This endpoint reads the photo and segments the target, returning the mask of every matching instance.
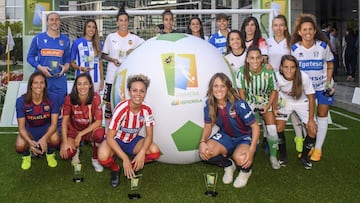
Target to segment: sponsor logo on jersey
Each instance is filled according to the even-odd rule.
[[[299,63],[300,69],[305,71],[310,70],[322,70],[324,67],[324,61],[322,60],[299,60]]]
[[[41,51],[41,55],[44,56],[49,56],[62,57],[64,52],[63,50],[53,49],[42,49]]]

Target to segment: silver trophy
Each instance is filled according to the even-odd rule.
[[[135,177],[130,179],[130,191],[128,195],[128,198],[131,199],[140,199],[141,197],[140,192],[139,194],[140,187],[142,176],[142,174],[137,174]]]
[[[85,181],[84,180],[82,172],[82,164],[78,163],[74,163],[76,164],[73,164],[74,169],[74,173],[73,182],[77,183]]]

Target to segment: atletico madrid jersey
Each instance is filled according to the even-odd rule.
[[[113,112],[113,116],[111,120],[108,128],[117,131],[115,138],[127,143],[131,142],[139,133],[143,126],[153,126],[155,123],[153,116],[152,110],[150,106],[143,102],[140,107],[140,109],[138,113],[131,112],[130,107],[130,100],[126,100],[119,103],[115,108]]]
[[[24,103],[24,96],[20,96],[16,101],[16,108],[17,118],[25,118],[25,128],[31,135],[35,136],[44,135],[47,131],[51,123],[51,114],[59,114],[60,107],[57,101],[60,99],[54,97],[50,97],[39,104],[29,103]]]
[[[325,85],[327,80],[327,62],[331,62],[334,58],[329,46],[326,42],[320,41],[315,41],[313,46],[308,49],[302,46],[300,42],[295,43],[292,47],[291,54],[297,58],[301,70],[307,73],[312,81],[315,91],[321,91],[325,89]]]

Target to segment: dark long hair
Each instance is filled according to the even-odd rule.
[[[240,96],[232,85],[232,81],[230,80],[228,76],[221,72],[220,72],[213,75],[208,85],[207,95],[209,104],[209,116],[212,120],[212,124],[215,124],[216,120],[218,107],[218,103],[217,100],[213,94],[213,88],[215,80],[215,79],[219,78],[224,83],[227,88],[228,92],[227,90],[226,100],[230,102],[232,107],[233,106],[234,106],[235,101],[240,99]]]
[[[261,56],[261,50],[256,46],[250,46],[247,51],[246,56],[244,68],[244,73],[245,79],[248,85],[249,85],[251,81],[250,70],[250,65],[247,61],[248,56],[250,52],[254,51],[258,51],[260,54]]]
[[[45,87],[43,91],[43,96],[42,100],[45,101],[47,98],[48,100],[47,87],[47,83],[46,76],[41,72],[36,72],[32,73],[28,81],[27,85],[27,89],[26,93],[22,95],[24,99],[24,103],[32,103],[32,85],[35,77],[39,76],[44,78],[45,83]]]
[[[284,34],[284,35],[286,39],[287,46],[290,50],[291,46],[291,34],[290,36],[288,25],[287,20],[285,16],[281,14],[277,15],[275,18],[274,16],[273,22],[276,19],[280,19],[284,21],[286,28],[286,29],[283,34]]]
[[[200,35],[200,36],[203,40],[204,38],[204,34],[202,22],[200,18],[196,16],[195,16],[193,17],[189,20],[189,21],[187,29],[187,33],[190,34],[192,34],[192,32],[190,28],[191,22],[194,20],[198,20],[200,25],[200,31],[199,29]]]
[[[78,79],[82,77],[86,77],[89,82],[89,83],[91,86],[89,90],[89,93],[85,104],[87,105],[91,104],[93,99],[94,93],[94,86],[91,77],[88,73],[80,73],[76,78],[70,94],[70,100],[72,105],[81,105],[81,102],[78,93],[77,87],[77,83]]]
[[[84,27],[83,34],[85,37],[86,33],[86,28],[88,24],[92,22],[93,23],[94,23],[96,28],[94,36],[92,38],[93,45],[95,52],[96,55],[101,55],[102,53],[100,46],[100,40],[98,32],[98,29],[96,21],[92,19],[89,19],[85,22]]]
[[[295,75],[293,80],[292,91],[292,95],[296,100],[300,98],[303,92],[302,78],[298,61],[297,60],[294,56],[290,55],[285,55],[281,57],[280,69],[279,71],[281,75],[285,77],[282,70],[283,64],[286,61],[291,61],[295,63],[296,68]]]
[[[320,28],[316,23],[316,19],[314,15],[310,14],[300,14],[295,21],[293,30],[293,34],[291,40],[291,44],[294,44],[300,41],[302,41],[302,37],[298,34],[298,30],[299,32],[303,23],[311,23],[316,31],[314,38],[314,40],[319,40],[325,42],[330,46],[330,42],[326,35],[324,35]]]
[[[252,46],[258,46],[259,39],[263,37],[262,36],[260,28],[258,21],[255,17],[251,16],[249,16],[243,21],[240,32],[241,32],[242,36],[243,39],[246,40],[246,36],[245,27],[251,22],[249,21],[253,21],[256,27],[256,29],[253,40]]]
[[[226,50],[227,50],[226,54],[228,54],[232,52],[232,49],[230,45],[230,40],[229,38],[232,33],[237,33],[239,35],[241,42],[241,47],[245,50],[246,48],[245,41],[242,37],[241,32],[237,30],[232,30],[228,33],[226,43]]]

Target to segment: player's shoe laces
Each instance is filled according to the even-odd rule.
[[[305,169],[309,170],[312,169],[312,163],[310,161],[308,156],[304,156],[306,157],[301,157],[299,158],[303,165]]]
[[[251,176],[252,170],[251,170],[248,172],[244,172],[240,170],[239,174],[235,180],[233,184],[234,187],[236,188],[240,188],[245,187],[247,183],[250,176]]]
[[[119,175],[120,171],[111,171],[111,178],[110,183],[113,188],[117,187],[118,186],[120,182],[120,178]]]
[[[98,159],[93,159],[92,157],[91,162],[92,160],[92,165],[94,168],[96,172],[102,172],[103,171],[103,167],[98,161]]]
[[[313,151],[313,153],[311,155],[310,159],[313,161],[320,161],[321,159],[322,154],[321,150],[315,148]]]
[[[280,169],[280,167],[281,167],[277,158],[278,157],[272,156],[271,155],[269,159],[271,164],[271,165],[273,169]]]
[[[71,160],[72,165],[79,164],[80,164],[79,156],[80,152],[79,148],[76,149],[77,151],[73,157],[72,158],[72,162]]]
[[[21,168],[24,170],[28,170],[31,166],[31,155],[27,155],[29,156],[22,156],[22,161]]]
[[[298,152],[302,152],[303,148],[303,143],[304,139],[302,137],[296,136],[295,135],[294,140],[296,148],[297,153]]]
[[[47,162],[49,167],[53,168],[57,166],[57,162],[55,158],[55,152],[51,154],[46,154],[46,156]]]
[[[233,176],[234,172],[236,169],[235,162],[234,164],[233,160],[229,159],[232,163],[232,165],[224,168],[224,174],[223,179],[222,179],[224,184],[228,184],[232,183],[233,179]]]

